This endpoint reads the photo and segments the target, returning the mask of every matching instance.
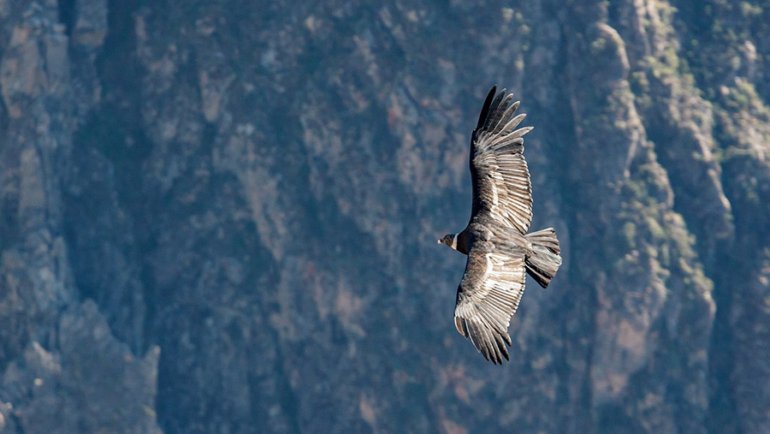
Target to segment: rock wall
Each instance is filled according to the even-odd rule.
[[[67,432],[452,432],[763,432],[770,423],[770,305],[770,9],[761,2],[653,0],[381,2],[376,5],[331,1],[318,5],[260,1],[0,0],[0,431],[12,433]],[[546,291],[532,284],[512,325],[512,362],[501,368],[487,364],[451,327],[454,293],[465,259],[435,245],[435,238],[464,226],[471,201],[466,144],[483,98],[492,82],[515,90],[535,131],[528,135],[526,154],[534,180],[535,228],[555,226],[563,245],[564,266]]]

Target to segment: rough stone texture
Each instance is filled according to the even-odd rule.
[[[20,358],[6,367],[2,380],[2,400],[11,407],[1,411],[6,418],[14,421],[27,433],[66,432],[94,432],[149,433],[162,432],[156,427],[154,407],[156,375],[159,350],[157,346],[152,348],[142,360],[138,360],[131,354],[126,345],[118,342],[111,334],[108,326],[93,302],[89,301],[63,312],[57,329],[59,334],[56,354],[46,350],[37,342],[32,342]]]
[[[0,0],[0,431],[14,433],[59,432],[151,432],[186,433],[297,432],[727,432],[762,433],[770,424],[770,79],[770,9],[760,1],[572,0],[449,2],[312,3],[252,1]],[[501,369],[487,364],[452,328],[451,313],[464,259],[436,246],[435,238],[464,225],[468,210],[467,140],[483,96],[492,82],[514,89],[536,130],[527,137],[527,155],[534,181],[536,227],[555,226],[563,245],[564,265],[549,289],[531,287],[512,326],[513,360]]]

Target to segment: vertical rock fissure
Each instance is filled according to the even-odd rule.
[[[575,148],[579,141],[579,127],[574,118],[583,114],[575,112],[575,92],[584,85],[570,75],[571,68],[580,68],[574,55],[574,45],[582,42],[575,41],[575,36],[568,36],[567,32],[576,26],[571,15],[557,3],[552,10],[560,23],[559,53],[554,69],[557,81],[569,84],[557,91],[561,104],[555,104],[562,112],[553,114],[560,124],[559,145],[549,159],[557,169],[553,174],[557,179],[564,219],[570,233],[570,250],[565,254],[572,258],[576,266],[570,267],[567,279],[569,292],[579,292],[577,300],[567,297],[562,308],[571,313],[569,321],[561,322],[562,334],[565,338],[564,350],[565,374],[562,379],[566,392],[570,406],[562,422],[564,432],[590,432],[596,429],[595,405],[593,401],[592,384],[593,348],[597,339],[595,313],[598,304],[594,276],[586,276],[578,258],[594,255],[591,248],[581,252],[575,250],[588,246],[581,243],[578,237],[585,228],[581,228],[580,218],[577,213],[584,207],[586,196],[574,193],[575,183],[570,174],[575,172],[571,167],[575,162]],[[598,255],[592,260],[600,261]],[[575,368],[582,365],[582,369]]]
[[[716,270],[713,278],[715,286],[713,295],[716,306],[715,318],[710,340],[709,351],[709,411],[706,422],[710,434],[717,434],[727,432],[740,432],[736,424],[737,416],[735,398],[731,378],[735,368],[732,329],[730,325],[730,314],[732,307],[732,295],[734,278],[725,278],[724,270]],[[723,253],[718,256],[727,263],[730,259],[728,254]]]
[[[77,13],[76,8],[77,0],[58,0],[58,4],[59,20],[65,27],[67,36],[71,36],[75,18]]]

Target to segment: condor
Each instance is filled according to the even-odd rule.
[[[473,198],[470,221],[462,233],[446,235],[438,241],[468,256],[465,271],[457,290],[454,320],[458,332],[470,340],[486,359],[498,364],[509,359],[508,348],[512,345],[508,330],[511,319],[515,313],[525,288],[525,271],[543,287],[548,285],[561,264],[559,243],[553,227],[528,233],[532,215],[532,200],[530,174],[523,154],[524,146],[523,136],[533,127],[516,128],[524,120],[526,114],[515,114],[520,102],[513,100],[513,94],[504,90],[496,94],[496,87],[492,87],[485,101],[471,139],[469,164],[471,173]]]

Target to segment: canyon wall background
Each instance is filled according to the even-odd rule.
[[[0,0],[0,431],[12,433],[486,432],[603,432],[762,433],[770,426],[770,7],[766,1],[603,0],[309,2],[96,0]],[[487,364],[454,330],[451,313],[465,258],[435,244],[438,236],[463,229],[471,206],[466,144],[487,89],[494,83],[514,90],[535,130],[527,136],[526,154],[533,177],[536,227],[555,226],[563,247],[564,265],[549,289],[530,286],[512,326],[512,361],[501,368]]]

